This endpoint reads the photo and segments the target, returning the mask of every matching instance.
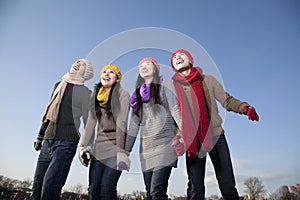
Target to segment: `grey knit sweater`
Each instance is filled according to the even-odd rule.
[[[173,84],[170,80],[163,80],[160,91],[160,96],[161,104],[156,104],[153,106],[148,103],[144,103],[142,108],[143,112],[141,117],[140,117],[132,112],[128,132],[126,139],[125,148],[126,151],[131,152],[133,146],[140,129],[140,158],[142,170],[145,171],[158,167],[169,166],[177,166],[177,156],[172,146],[172,143],[175,136],[177,127],[181,130],[181,122],[179,110],[177,102],[175,90]]]
[[[88,114],[89,106],[89,101],[91,92],[86,86],[82,85],[78,85],[68,84],[61,101],[59,111],[58,118],[56,123],[54,122],[48,121],[43,124],[41,129],[45,128],[45,134],[44,139],[50,139],[67,140],[72,141],[79,142],[80,136],[79,130],[80,124],[80,118],[83,117],[83,123],[86,124]],[[43,133],[38,133],[41,134]]]

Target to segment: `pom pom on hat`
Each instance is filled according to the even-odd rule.
[[[112,64],[109,64],[105,66],[101,69],[100,73],[100,77],[101,75],[106,69],[110,69],[114,71],[116,74],[118,79],[121,80],[122,79],[122,75],[120,69],[116,66]]]
[[[182,49],[178,49],[176,50],[172,53],[171,60],[171,65],[174,70],[173,61],[173,57],[174,57],[176,53],[180,52],[185,54],[189,59],[191,65],[193,66],[194,62],[192,55],[186,50]]]
[[[148,61],[152,62],[155,66],[158,72],[160,72],[160,67],[158,63],[155,59],[151,58],[143,58],[139,63],[139,67],[143,62]]]
[[[84,59],[79,59],[79,61],[81,61],[85,63],[86,65],[85,74],[84,72],[83,77],[85,81],[90,79],[92,78],[94,74],[93,72],[93,68],[91,64],[88,60]]]

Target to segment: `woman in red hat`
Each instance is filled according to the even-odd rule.
[[[167,193],[168,181],[173,167],[176,167],[178,158],[172,146],[172,143],[176,134],[176,130],[181,126],[181,121],[176,96],[174,92],[174,86],[170,80],[162,80],[159,74],[160,68],[156,60],[152,58],[145,58],[140,61],[138,68],[139,73],[136,84],[136,89],[130,100],[130,105],[132,109],[132,113],[125,147],[126,151],[130,152],[131,151],[137,135],[140,129],[140,158],[144,181],[147,193],[147,200],[154,199],[168,199]]]
[[[204,75],[201,68],[192,66],[194,62],[192,55],[187,51],[183,49],[178,49],[172,53],[171,60],[171,64],[175,73],[172,78],[176,90],[182,121],[182,128],[181,135],[183,143],[177,143],[178,147],[183,146],[186,152],[186,164],[188,179],[187,199],[205,200],[205,188],[204,183],[206,159],[206,152],[210,156],[215,172],[221,193],[224,199],[229,200],[238,200],[239,196],[235,186],[235,180],[228,146],[222,126],[222,120],[218,112],[217,101],[227,110],[242,114],[248,115],[249,120],[258,121],[259,117],[254,108],[247,103],[239,100],[231,96],[225,91],[220,83],[212,75]],[[174,148],[180,150],[182,148]]]

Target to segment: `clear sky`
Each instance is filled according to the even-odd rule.
[[[140,1],[136,0],[118,1],[73,1],[69,0],[35,1],[31,0],[21,1],[0,0],[0,54],[2,78],[0,86],[1,92],[0,171],[0,175],[22,180],[32,179],[38,154],[33,148],[33,142],[41,123],[41,118],[48,102],[53,86],[69,69],[76,58],[89,57],[94,62],[95,77],[86,84],[91,89],[98,80],[101,65],[111,60],[120,67],[124,75],[123,87],[131,91],[136,79],[135,67],[143,56],[154,56],[164,68],[163,75],[168,78],[173,73],[169,68],[171,51],[183,47],[195,52],[194,57],[195,63],[203,67],[206,74],[215,73],[223,83],[226,90],[233,96],[254,106],[260,116],[260,122],[249,121],[246,116],[228,112],[224,117],[224,129],[230,147],[239,194],[244,194],[244,181],[249,177],[255,176],[261,179],[267,190],[272,193],[283,184],[292,185],[300,182],[299,135],[299,115],[300,33],[300,2],[296,0],[237,1],[200,1],[196,0],[186,1],[166,0]],[[137,158],[138,145],[132,158],[133,165],[131,171],[123,173],[118,184],[118,190],[122,193],[130,193],[134,190],[144,190],[143,181]],[[180,157],[178,167],[172,171],[169,187],[169,194],[185,195],[187,182],[184,157]],[[70,187],[80,184],[87,186],[88,170],[80,164],[77,154],[73,162],[66,186]],[[212,166],[208,158],[206,177],[206,186],[207,196],[219,193]],[[148,34],[136,34],[134,38],[122,38],[122,33],[139,33],[138,30],[161,31],[162,35],[156,36],[158,43]],[[184,41],[191,41],[204,49],[200,53],[190,45],[183,45]],[[181,35],[184,39],[176,39],[176,35]],[[211,70],[211,66],[216,67],[216,71]],[[170,33],[170,37],[166,37],[165,33]],[[154,42],[152,47],[148,42]]]

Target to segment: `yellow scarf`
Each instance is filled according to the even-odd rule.
[[[109,96],[111,89],[112,88],[110,88],[106,90],[105,89],[104,87],[101,87],[98,92],[97,97],[98,102],[99,100],[99,104],[101,107],[105,107],[108,101]]]

